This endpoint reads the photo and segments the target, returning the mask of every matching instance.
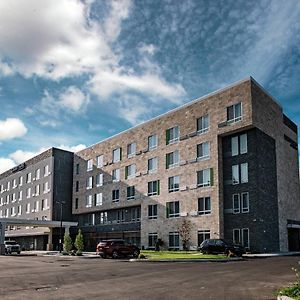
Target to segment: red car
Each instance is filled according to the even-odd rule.
[[[128,256],[132,256],[136,258],[140,255],[140,250],[137,246],[130,244],[125,243],[125,241],[120,239],[112,239],[110,240],[104,240],[99,243],[96,250],[99,255],[103,258],[105,258],[109,256],[113,258],[117,258],[122,256],[124,257]]]

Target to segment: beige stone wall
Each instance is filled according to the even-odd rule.
[[[79,152],[75,155],[74,166],[78,163],[80,164],[80,175],[74,175],[74,192],[76,180],[80,181],[80,193],[74,193],[74,198],[79,197],[79,208],[75,210],[75,203],[73,203],[73,213],[78,214],[88,212],[105,210],[110,208],[125,207],[130,205],[141,204],[141,245],[148,246],[148,232],[157,232],[164,241],[168,241],[168,233],[177,230],[183,218],[166,219],[166,202],[180,200],[180,212],[187,213],[187,217],[192,223],[192,245],[197,246],[197,230],[210,229],[212,237],[223,237],[223,215],[222,170],[222,153],[218,135],[224,135],[251,126],[252,122],[252,111],[250,93],[250,81],[246,80],[238,84],[205,97],[143,124]],[[227,116],[226,107],[242,101],[243,111],[243,120],[235,124],[224,126],[219,128],[218,124],[226,122]],[[196,188],[197,178],[197,171],[207,168],[214,168],[214,183],[213,187]],[[208,215],[192,217],[190,212],[198,210],[198,199],[202,196],[211,196],[212,206],[212,213]],[[104,180],[109,182],[102,187],[87,191],[85,187],[87,176],[95,175],[100,172],[106,174]],[[193,163],[190,161],[196,158],[196,145],[205,141],[210,141],[210,159]],[[87,194],[94,194],[98,192],[103,192],[103,207],[85,208],[85,198]],[[171,145],[166,145],[166,129],[180,125],[180,136],[187,138]],[[206,114],[210,115],[210,130],[204,134],[196,135],[196,119]],[[166,153],[179,149],[181,165],[172,169],[166,170]],[[168,193],[168,177],[180,174],[180,186],[183,191]],[[160,195],[147,197],[147,183],[153,180],[160,180]],[[137,171],[140,176],[133,179],[125,180],[125,166],[136,163]],[[147,174],[147,166],[148,158],[158,156],[158,172],[153,174]],[[136,192],[140,195],[137,200],[126,201],[125,189],[129,185],[135,185]],[[148,204],[158,204],[158,220],[147,220]],[[148,144],[148,136],[158,134],[158,149],[151,151],[146,151]],[[123,157],[121,162],[111,164],[112,160],[112,150],[118,147],[122,147]],[[137,152],[143,152],[132,158],[127,158],[127,144],[137,142]],[[111,202],[111,191],[119,186],[123,189],[119,203],[115,204]],[[114,168],[121,168],[121,183],[112,183],[110,177]],[[96,167],[96,156],[104,154],[104,167],[99,171]],[[86,160],[94,158],[94,170],[86,173]]]

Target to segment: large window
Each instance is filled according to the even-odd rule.
[[[101,206],[103,204],[103,200],[102,193],[98,193],[96,194],[95,195],[95,206]]]
[[[87,161],[87,171],[89,171],[93,170],[93,160],[91,159]]]
[[[248,181],[248,163],[244,163],[240,165],[233,165],[232,168],[232,183],[233,185],[241,183],[247,183]]]
[[[97,174],[96,177],[96,186],[99,187],[103,185],[103,174]]]
[[[248,213],[249,211],[249,193],[247,192],[243,193],[241,193],[241,201],[242,213]]]
[[[244,154],[248,152],[247,134],[241,134],[243,135],[236,136],[231,138],[231,148],[232,156],[235,156],[240,154]]]
[[[31,173],[28,173],[26,176],[26,182],[29,183],[31,182]],[[9,190],[10,182],[8,182],[7,189],[8,190]]]
[[[135,156],[136,152],[136,143],[131,143],[127,145],[127,154],[128,158]]]
[[[157,148],[158,143],[158,139],[157,135],[152,135],[148,137],[148,150],[152,150]]]
[[[179,191],[180,179],[180,177],[178,176],[171,176],[173,177],[169,177],[168,182],[168,187],[169,193]]]
[[[131,165],[125,167],[125,179],[127,179],[134,178],[136,175],[136,166],[135,164],[131,164]]]
[[[35,178],[36,180],[40,179],[40,169],[37,169],[35,172]]]
[[[238,194],[234,194],[233,197],[233,213],[236,214],[241,212],[244,213],[248,213],[249,211],[249,193],[247,192],[243,192],[245,193]]]
[[[157,204],[153,205],[148,205],[148,219],[157,219]]]
[[[149,233],[148,236],[148,248],[150,249],[154,249],[155,247],[156,242],[158,238],[158,234],[156,232],[154,233]]]
[[[241,183],[247,183],[248,181],[248,163],[245,163],[241,164]]]
[[[121,159],[122,153],[121,148],[116,148],[118,149],[114,149],[113,152],[113,160],[114,164],[115,162],[119,162],[122,158]]]
[[[112,172],[112,176],[113,182],[116,182],[120,181],[120,169],[114,169]]]
[[[116,189],[112,191],[112,202],[119,202],[119,189]]]
[[[86,185],[86,189],[92,189],[93,187],[93,177],[91,176],[87,178]]]
[[[166,205],[166,217],[169,218],[175,218],[180,216],[180,210],[179,201],[174,201],[172,202],[167,202]]]
[[[198,199],[198,213],[199,215],[210,214],[211,212],[211,198],[209,197],[202,197]]]
[[[161,181],[158,180],[154,181],[148,182],[148,196],[159,195],[160,189],[160,182]]]
[[[158,167],[158,159],[157,157],[152,157],[154,158],[150,158],[148,161],[148,169],[149,173],[152,173],[157,171]]]
[[[179,160],[180,160],[179,156],[179,152],[177,149],[176,151],[166,154],[166,167],[167,169],[175,167],[179,165]]]
[[[169,249],[179,249],[179,233],[177,232],[169,232]]]
[[[130,200],[135,199],[135,186],[128,186],[127,189],[127,200]]]
[[[233,194],[232,198],[233,200],[233,213],[235,214],[240,213],[240,195],[238,194]]]
[[[166,145],[171,144],[179,140],[179,126],[176,126],[172,128],[166,130]]]
[[[92,197],[93,199],[92,195],[88,195],[86,198],[86,206],[87,208],[92,207],[92,199],[93,201]]]
[[[97,161],[97,167],[99,168],[103,167],[103,157],[104,159],[103,155],[99,155],[99,157],[98,155],[96,159]]]
[[[198,134],[201,134],[208,131],[209,129],[209,117],[210,116],[207,115],[203,116],[197,119],[197,130]]]
[[[212,186],[213,184],[213,169],[211,168],[207,169],[205,169],[197,172],[197,186],[200,187]]]
[[[236,244],[240,244],[249,250],[250,246],[249,229],[247,228],[243,228],[241,229],[233,229],[233,243]]]
[[[197,145],[197,159],[200,160],[206,159],[210,157],[210,146],[209,142],[204,142],[202,143]]]
[[[234,123],[240,121],[241,121],[242,117],[242,108],[241,103],[238,103],[231,106],[227,107],[227,122],[230,123]]]
[[[198,248],[204,240],[209,239],[210,239],[210,230],[198,230]]]

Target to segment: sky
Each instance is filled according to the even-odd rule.
[[[237,81],[251,76],[280,102],[286,114],[300,126],[300,0],[262,0],[258,1],[230,0],[207,1],[203,0],[117,0],[81,0],[12,0],[0,1],[0,173],[53,146],[73,151],[77,151],[185,103]]]

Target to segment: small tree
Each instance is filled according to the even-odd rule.
[[[183,246],[183,250],[188,251],[189,249],[189,248],[188,244],[190,240],[191,222],[188,220],[184,219],[178,229],[180,237],[181,237],[182,242]]]
[[[64,243],[63,247],[64,251],[69,253],[72,249],[73,247],[73,243],[71,238],[69,234],[66,233],[64,236]]]
[[[84,249],[84,245],[83,236],[81,230],[79,229],[78,233],[75,240],[75,244],[74,244],[77,250],[77,252],[81,253]]]

